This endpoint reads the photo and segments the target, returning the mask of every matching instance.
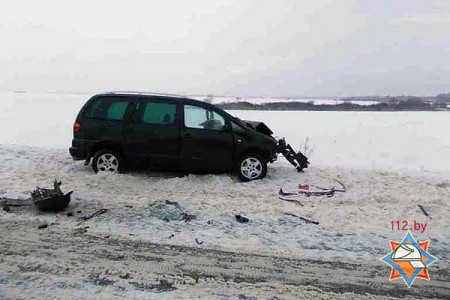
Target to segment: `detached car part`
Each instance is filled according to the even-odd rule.
[[[302,153],[300,151],[296,152],[294,150],[286,141],[284,138],[282,138],[277,140],[277,144],[276,153],[281,154],[296,168],[298,172],[303,172],[303,169],[308,167],[309,162],[307,157]],[[273,132],[267,125],[262,122],[251,121],[245,120],[245,124],[255,130],[263,134],[273,138],[272,136]]]
[[[70,198],[72,191],[66,194],[63,193],[60,188],[61,183],[55,180],[54,185],[54,189],[48,189],[37,187],[37,189],[30,192],[31,196],[36,207],[41,211],[52,211],[56,212],[65,210],[70,202]]]

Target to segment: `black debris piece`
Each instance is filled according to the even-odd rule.
[[[301,202],[295,199],[291,199],[284,197],[287,196],[298,195],[294,193],[285,193],[280,187],[279,194],[279,199],[283,201],[292,202],[297,204],[301,206],[304,206]]]
[[[201,244],[200,245],[204,243],[204,241],[200,241],[196,238],[195,240],[197,244]]]
[[[68,217],[72,217],[73,216],[73,212],[68,212],[67,215]]]
[[[8,212],[12,211],[11,210],[9,206],[5,205],[5,207],[4,205],[2,209],[4,210],[2,211]]]
[[[319,222],[317,221],[312,220],[296,215],[292,213],[285,212],[284,214],[287,215],[295,217],[300,219],[306,222],[307,223],[313,224],[315,225],[319,225]]]
[[[48,224],[46,223],[42,223],[44,224],[40,224],[38,227],[38,229],[43,229],[48,227]]]
[[[94,217],[95,216],[100,215],[108,211],[108,209],[104,208],[102,208],[90,214],[85,215],[81,217],[81,219],[86,221],[87,220],[88,220]]]
[[[69,204],[72,191],[66,194],[61,191],[60,187],[62,183],[55,180],[54,183],[54,189],[48,189],[37,187],[36,190],[30,192],[33,202],[37,208],[41,211],[51,211],[56,212],[65,210]]]
[[[236,220],[241,223],[248,223],[250,220],[247,218],[238,214],[239,215],[235,215]]]
[[[430,215],[429,215],[422,205],[419,204],[418,206],[425,216],[430,218],[431,219]]]
[[[189,222],[189,221],[197,219],[197,217],[195,215],[186,213],[181,214],[183,215],[183,220],[184,218],[185,222]]]

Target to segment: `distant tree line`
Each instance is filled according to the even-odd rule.
[[[298,102],[294,101],[272,102],[261,104],[255,104],[245,101],[240,102],[222,103],[217,105],[223,109],[230,110],[294,110],[317,111],[430,111],[447,109],[447,102],[429,101],[419,97],[388,97],[388,99],[384,98],[382,102],[370,105],[363,105],[352,103],[348,100],[340,104],[324,104],[316,105],[312,102]]]
[[[435,103],[437,107],[442,108],[447,108],[450,103],[450,93],[446,93],[444,94],[440,94],[436,96]]]

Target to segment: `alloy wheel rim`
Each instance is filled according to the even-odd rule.
[[[97,168],[99,171],[106,172],[106,171],[113,172],[117,172],[119,167],[119,163],[117,157],[111,154],[105,153],[98,158],[97,163]]]
[[[262,166],[261,162],[257,159],[252,157],[246,158],[248,159],[243,160],[240,167],[242,175],[246,178],[252,180],[252,179],[256,179],[262,172]]]

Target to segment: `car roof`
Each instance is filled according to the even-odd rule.
[[[109,95],[128,96],[133,95],[150,96],[154,96],[172,98],[178,98],[189,99],[188,97],[181,95],[163,93],[149,92],[129,91],[112,91],[103,93],[96,95],[100,96]]]
[[[195,99],[190,98],[186,96],[174,94],[159,93],[149,92],[127,91],[109,91],[111,92],[107,92],[94,95],[97,96],[112,96],[110,95],[119,96],[136,96],[153,97],[157,97],[173,99],[181,100],[186,103],[196,103],[205,105],[217,108],[216,106],[207,102]]]

